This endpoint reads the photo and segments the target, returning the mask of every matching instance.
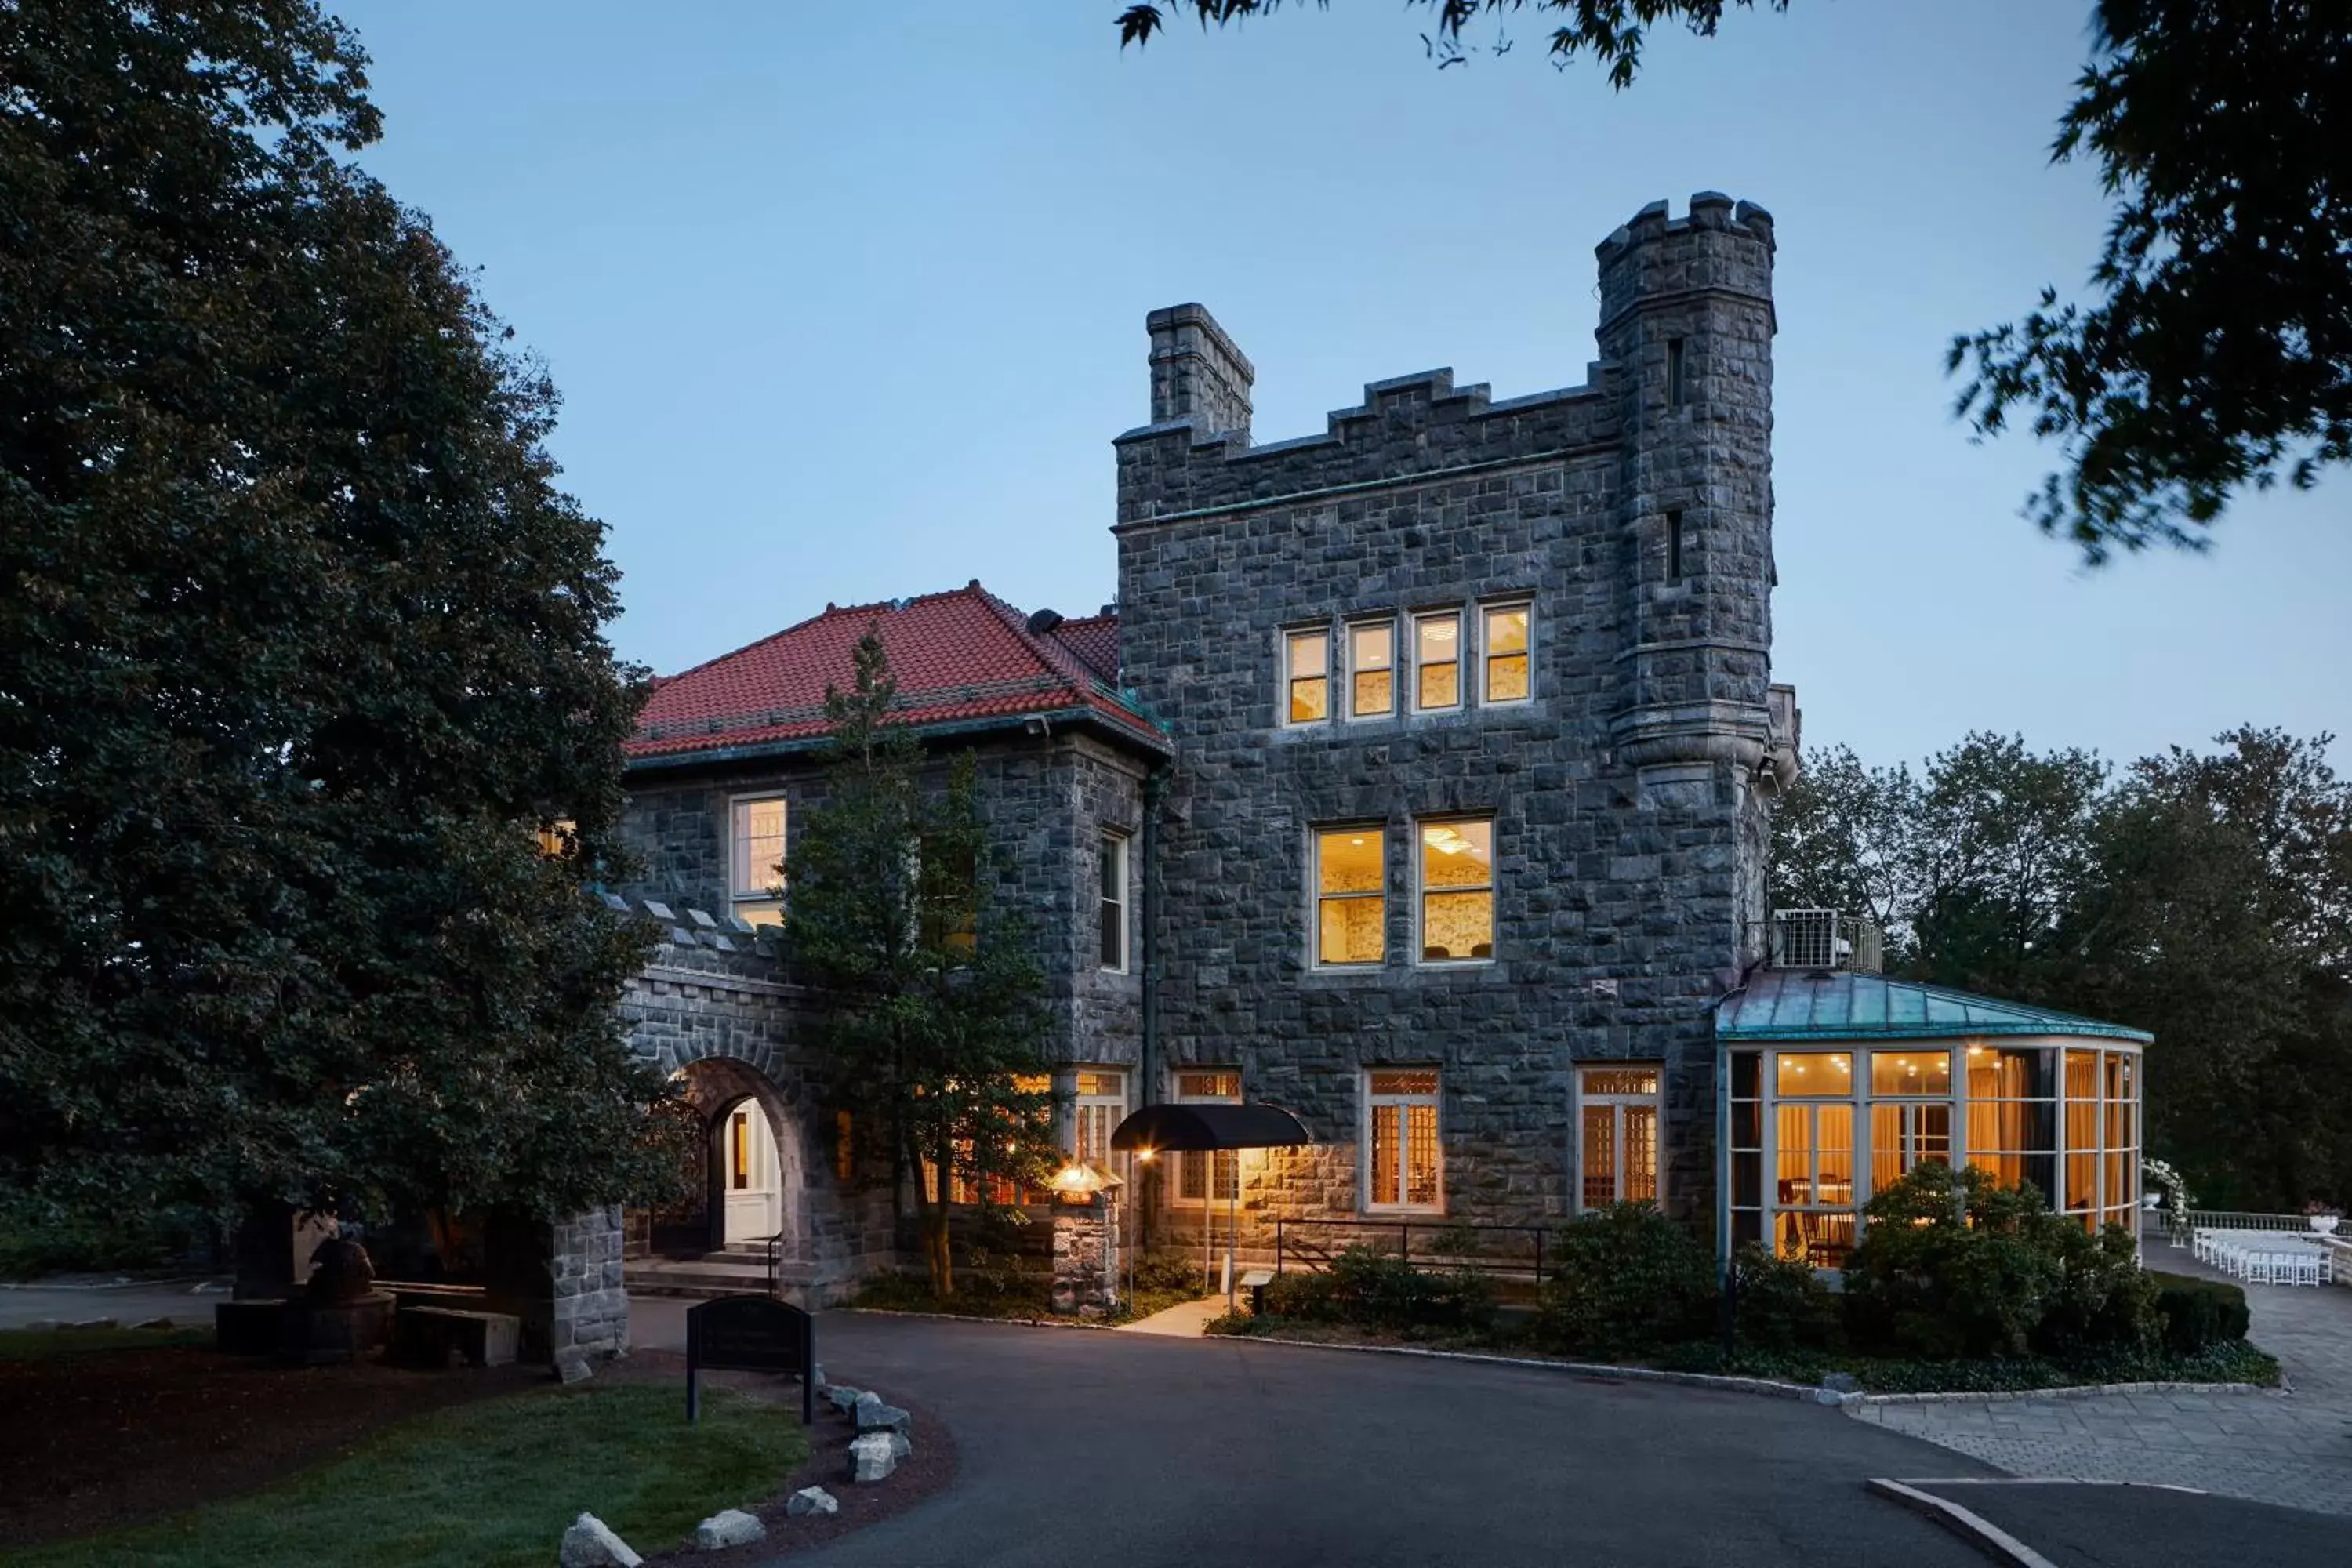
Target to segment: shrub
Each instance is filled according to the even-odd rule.
[[[2250,1327],[2250,1314],[2244,1291],[2237,1284],[2150,1271],[2147,1276],[2155,1289],[2154,1309],[2161,1323],[2165,1348],[2179,1355],[2199,1355],[2219,1346],[2243,1340]]]
[[[1713,1259],[1694,1236],[1647,1205],[1618,1204],[1573,1222],[1561,1232],[1556,1254],[1559,1270],[1542,1290],[1534,1333],[1549,1347],[1567,1353],[1620,1356],[1643,1353],[1683,1340],[1705,1337],[1712,1329],[1716,1285]]]
[[[2037,1240],[2044,1237],[2059,1261],[2061,1276],[2057,1292],[2048,1300],[2032,1339],[2037,1350],[2063,1360],[2117,1352],[2136,1354],[2154,1347],[2163,1329],[2157,1309],[2158,1281],[2138,1265],[2133,1235],[2121,1225],[2107,1225],[2095,1237],[2063,1216],[2044,1215],[2037,1225]]]
[[[1182,1293],[1194,1297],[1202,1293],[1205,1272],[1199,1254],[1180,1251],[1154,1250],[1137,1258],[1134,1268],[1134,1288],[1138,1293]]]
[[[1307,1321],[1339,1321],[1340,1315],[1333,1275],[1326,1272],[1286,1272],[1278,1275],[1265,1288],[1264,1300],[1266,1315]]]
[[[2046,1308],[2063,1285],[2063,1268],[2053,1249],[2037,1232],[2049,1213],[2031,1188],[2003,1189],[1979,1170],[1955,1171],[1939,1162],[1926,1162],[1875,1194],[1866,1207],[1867,1231],[1849,1258],[1844,1276],[1847,1324],[1858,1342],[1873,1350],[1931,1358],[2023,1356]]]
[[[2052,1213],[2032,1187],[2003,1188],[1987,1173],[1929,1161],[1875,1195],[1865,1209],[1870,1224],[1845,1268],[1846,1319],[1857,1342],[1871,1350],[1934,1359],[1969,1357],[2012,1358],[2039,1353],[2067,1359],[2143,1351],[2153,1344],[2158,1330],[2155,1285],[2137,1266],[2130,1234],[2119,1226],[2094,1237],[2073,1219]]]
[[[1491,1284],[1474,1273],[1429,1274],[1417,1271],[1401,1258],[1361,1245],[1337,1253],[1327,1273],[1285,1272],[1266,1287],[1265,1305],[1268,1317],[1348,1323],[1373,1329],[1482,1329],[1492,1322],[1496,1306]]]
[[[1831,1348],[1839,1339],[1838,1303],[1810,1266],[1800,1260],[1779,1258],[1752,1242],[1742,1247],[1735,1257],[1737,1338],[1743,1349],[1772,1352]]]

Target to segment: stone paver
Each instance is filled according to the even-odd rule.
[[[2352,1517],[2352,1289],[2248,1286],[2252,1341],[2282,1360],[2290,1391],[2284,1394],[2133,1393],[2078,1398],[2037,1398],[1854,1405],[1854,1418],[1940,1445],[2014,1474],[2172,1485]],[[2222,1277],[2151,1237],[2147,1256],[2149,1265],[2166,1272]]]
[[[1228,1310],[1225,1296],[1218,1295],[1181,1303],[1130,1323],[1120,1325],[1120,1331],[1195,1338],[1201,1337],[1206,1322]]]

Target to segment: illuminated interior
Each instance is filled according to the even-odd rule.
[[[2056,1207],[2093,1230],[2108,1222],[2130,1226],[2139,1199],[2140,1048],[2110,1041],[2061,1043],[2039,1038],[1874,1043],[1864,1048],[1738,1048],[1729,1052],[1729,1191],[1733,1242],[1761,1241],[1780,1255],[1825,1268],[1842,1267],[1860,1235],[1861,1213],[1873,1193],[1924,1161],[1966,1162],[2010,1187],[2031,1183]]]

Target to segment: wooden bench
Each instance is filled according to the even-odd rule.
[[[520,1321],[515,1315],[431,1306],[404,1307],[396,1316],[394,1337],[395,1357],[406,1364],[446,1366],[452,1352],[462,1354],[467,1365],[478,1368],[510,1364],[518,1359]]]

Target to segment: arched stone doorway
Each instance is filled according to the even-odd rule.
[[[651,1215],[652,1250],[675,1258],[719,1250],[766,1255],[770,1238],[782,1236],[781,1253],[788,1258],[797,1253],[796,1220],[803,1210],[803,1163],[791,1111],[771,1082],[749,1063],[731,1058],[709,1058],[685,1065],[671,1075],[702,1129],[700,1169],[683,1184],[700,1195]]]

